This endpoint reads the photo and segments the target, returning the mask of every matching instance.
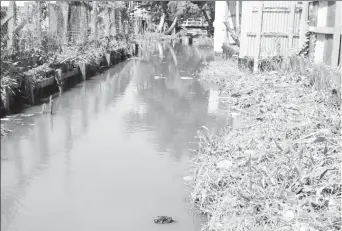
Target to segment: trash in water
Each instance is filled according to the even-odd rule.
[[[235,118],[239,116],[241,114],[232,112],[231,115],[231,117]]]
[[[20,118],[18,119],[13,119],[13,121],[22,121],[22,119]]]
[[[165,79],[167,77],[160,76],[156,76],[153,78],[158,79]]]
[[[182,179],[185,181],[192,181],[194,179],[190,176],[187,176]]]
[[[192,80],[194,78],[192,77],[181,77],[182,80]]]
[[[163,216],[158,216],[155,220],[154,218],[154,222],[157,224],[160,224],[171,223],[175,221],[171,218],[173,217]]]
[[[35,115],[33,114],[21,114],[22,117],[29,117]]]
[[[203,124],[202,128],[208,131],[210,130],[205,126]]]

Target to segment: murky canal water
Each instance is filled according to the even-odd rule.
[[[206,89],[197,81],[185,77],[193,77],[203,61],[212,59],[211,52],[173,44],[158,44],[138,59],[134,58],[122,63],[89,81],[84,82],[55,99],[55,114],[49,115],[39,114],[41,107],[35,107],[25,110],[22,114],[3,119],[1,123],[5,123],[14,131],[1,141],[1,155],[5,160],[1,162],[1,231],[95,231],[172,230],[183,231],[200,230],[200,219],[192,214],[187,203],[183,177],[188,174],[189,160],[192,154],[188,149],[194,148],[193,140],[197,129],[203,125],[213,127],[231,122],[224,113],[219,113],[214,103],[209,103],[210,91]],[[160,215],[172,216],[177,222],[173,224],[157,225],[153,223],[154,217]]]

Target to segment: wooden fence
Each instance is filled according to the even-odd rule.
[[[322,63],[336,67],[341,66],[341,28],[342,24],[341,19],[341,1],[320,2],[316,1],[305,2],[297,1],[243,1],[242,6],[241,34],[240,43],[240,58],[249,57],[254,57],[254,72],[258,71],[259,59],[278,55],[283,56],[288,56],[293,54],[300,50],[307,42],[307,31],[312,33],[309,45],[309,58],[317,63]]]
[[[299,47],[299,38],[300,18],[301,12],[297,2],[287,1],[265,1],[245,2],[244,0],[242,7],[241,43],[240,46],[240,57],[254,57],[254,71],[256,71],[259,63],[259,58],[264,58],[278,55],[285,56],[291,50],[297,50]]]

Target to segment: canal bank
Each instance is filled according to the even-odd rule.
[[[18,65],[12,75],[19,75],[17,76],[9,76],[17,81],[14,88],[7,87],[2,90],[2,94],[1,111],[0,116],[2,117],[9,114],[18,113],[26,106],[40,104],[48,101],[49,97],[59,95],[65,90],[82,81],[85,81],[94,76],[132,56],[137,54],[139,45],[134,42],[117,49],[97,54],[87,54],[87,52],[84,54],[71,55],[69,54],[60,61],[54,61],[50,63],[40,63],[39,60],[32,58],[25,60],[21,59],[17,61]],[[18,74],[19,69],[22,73]],[[96,57],[91,57],[95,55]]]
[[[151,46],[148,52],[120,63],[89,80],[81,82],[55,99],[55,114],[40,114],[41,107],[35,106],[25,109],[21,114],[11,115],[1,120],[12,132],[1,140],[1,189],[1,230],[7,231],[18,230],[36,231],[43,230],[59,231],[90,230],[146,230],[150,231],[163,229],[168,230],[200,231],[203,218],[192,213],[183,179],[188,173],[189,162],[194,153],[188,149],[196,149],[194,137],[198,129],[203,125],[212,129],[217,129],[226,123],[226,115],[213,110],[209,99],[212,91],[196,80],[198,70],[203,67],[203,63],[213,60],[213,52],[179,44],[162,43]],[[152,221],[159,215],[171,216],[176,222],[172,224],[158,225]]]
[[[200,78],[219,90],[219,102],[227,109],[230,116],[240,121],[241,126],[229,126],[216,133],[204,127],[197,135],[200,147],[195,156],[191,161],[191,175],[186,178],[191,191],[192,202],[200,212],[208,215],[208,221],[205,226],[205,230],[336,230],[340,229],[341,205],[341,121],[340,100],[338,96],[339,86],[330,80],[339,75],[323,66],[308,64],[305,76],[300,68],[296,68],[296,63],[288,69],[281,69],[252,74],[247,70],[239,69],[236,63],[218,58],[201,71]]]

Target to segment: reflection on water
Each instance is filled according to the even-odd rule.
[[[143,52],[139,58],[124,62],[65,93],[55,100],[55,115],[43,115],[39,113],[40,107],[29,108],[23,115],[12,116],[9,120],[2,120],[14,131],[1,141],[1,155],[9,160],[1,162],[1,230],[7,231],[18,230],[32,231],[119,230],[159,230],[160,226],[153,224],[153,217],[160,215],[170,215],[179,222],[165,227],[165,230],[200,230],[199,218],[193,216],[187,208],[185,201],[186,195],[181,176],[187,175],[190,154],[188,149],[193,147],[192,141],[197,129],[204,124],[209,127],[222,126],[233,121],[226,119],[226,114],[208,108],[209,90],[205,90],[198,81],[192,79],[182,80],[181,77],[194,77],[204,61],[209,62],[213,53],[177,44],[156,44],[150,47],[149,52]],[[155,79],[155,76],[164,76],[166,79]]]

